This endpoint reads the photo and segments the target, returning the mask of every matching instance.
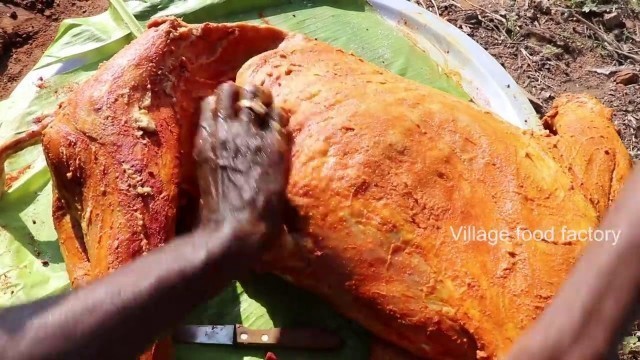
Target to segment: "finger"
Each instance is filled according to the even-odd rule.
[[[265,144],[264,148],[267,149],[266,154],[266,161],[269,163],[268,168],[270,172],[286,178],[289,169],[291,156],[291,148],[287,131],[283,131],[279,133],[272,132],[268,134],[264,140]]]
[[[272,136],[280,142],[282,146],[289,148],[291,145],[293,140],[291,134],[291,133],[287,127],[289,123],[289,118],[287,114],[282,111],[275,106],[270,109],[270,120],[269,122]]]
[[[251,109],[246,107],[242,107],[240,111],[240,113],[239,118],[244,122],[258,128],[261,128],[264,122],[263,117],[257,114]]]
[[[264,90],[256,86],[250,86],[241,92],[241,99],[239,103],[241,109],[240,112],[240,118],[245,121],[249,122],[259,129],[263,129],[266,125],[268,110],[268,105],[271,100],[270,93],[268,93]],[[267,101],[266,105],[264,101]]]
[[[219,86],[216,92],[216,110],[218,117],[224,121],[230,120],[234,120],[237,118],[236,105],[238,101],[239,97],[240,89],[235,83],[231,82],[226,82]]]
[[[200,112],[199,125],[201,130],[206,134],[213,134],[215,127],[215,121],[213,113],[214,113],[217,100],[216,96],[209,96],[202,101],[200,107]]]
[[[269,110],[269,118],[281,127],[284,128],[288,126],[289,122],[289,116],[276,106],[272,106]]]
[[[256,99],[260,101],[266,108],[270,107],[273,103],[273,98],[271,92],[265,88],[259,86],[254,84],[251,84],[246,87],[246,91],[250,99]]]
[[[212,112],[214,108],[215,100],[214,95],[206,98],[201,102],[200,109],[199,127],[196,136],[194,150],[194,155],[197,161],[207,161],[211,152],[211,143],[213,140],[215,128],[215,121]]]
[[[214,106],[216,100],[213,95],[204,99],[201,104],[200,111],[199,129],[196,136],[194,154],[197,164],[196,174],[200,190],[201,199],[200,222],[211,222],[217,211],[217,178],[216,155],[214,150],[216,125],[213,114]]]

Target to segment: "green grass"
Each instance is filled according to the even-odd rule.
[[[603,5],[607,5],[611,3],[610,1],[604,0],[569,0],[570,6],[577,9],[581,9],[583,11],[588,12],[591,10],[595,10],[598,6]]]
[[[569,6],[573,8],[580,9],[587,12],[600,6],[605,5],[615,5],[619,7],[623,7],[628,6],[632,11],[640,12],[640,0],[565,0],[565,2],[569,4]]]
[[[638,336],[638,334],[634,332],[633,335],[625,337],[623,341],[622,346],[621,352],[625,355],[627,355],[640,352],[640,339],[636,336]]]

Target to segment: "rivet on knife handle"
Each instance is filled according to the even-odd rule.
[[[342,347],[342,340],[338,335],[321,329],[309,328],[305,328],[269,329],[265,330],[249,329],[241,325],[236,325],[236,342],[240,344],[251,345],[276,345],[280,347],[315,350],[334,350]]]

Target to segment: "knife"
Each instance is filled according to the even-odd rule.
[[[186,343],[210,344],[241,346],[278,347],[311,350],[337,350],[344,344],[342,338],[333,332],[317,328],[276,328],[261,330],[247,328],[242,325],[186,325],[178,328],[173,335],[175,341]]]

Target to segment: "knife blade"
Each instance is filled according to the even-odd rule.
[[[342,346],[343,342],[341,337],[330,331],[318,328],[276,328],[261,330],[247,328],[241,325],[186,325],[175,329],[173,336],[175,341],[186,343],[209,344],[241,346],[276,347],[311,350],[336,350]]]

